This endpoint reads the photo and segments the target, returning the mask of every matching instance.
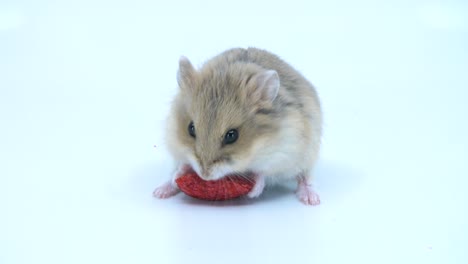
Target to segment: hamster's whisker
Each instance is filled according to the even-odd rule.
[[[234,182],[231,175],[227,175],[226,177],[230,182],[234,183]]]
[[[223,188],[217,188],[215,198],[214,202],[215,201],[221,200],[220,199],[220,190]]]
[[[234,175],[238,176],[250,182],[251,183],[255,183],[255,181],[250,177],[248,176],[250,175],[244,172],[235,172]]]
[[[231,183],[231,185],[232,183],[237,190],[237,186],[234,180],[233,180],[231,175],[228,175],[227,178]],[[227,183],[225,181],[224,186],[225,195],[227,191],[227,187],[229,187],[228,185],[226,188]]]
[[[223,182],[223,189],[224,193],[223,194],[223,198],[227,196],[227,189],[228,187],[226,182]]]
[[[231,182],[234,187],[235,189],[236,187],[236,191],[239,191],[239,187],[234,180],[231,175],[228,175],[227,177],[230,182]]]

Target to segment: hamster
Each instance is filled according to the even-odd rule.
[[[317,205],[321,202],[312,184],[312,169],[318,157],[322,133],[322,114],[318,95],[313,85],[291,66],[275,55],[267,51],[255,48],[234,48],[226,51],[207,61],[200,69],[196,69],[186,57],[180,57],[177,78],[179,90],[173,102],[167,122],[167,146],[176,163],[176,167],[171,179],[156,189],[152,194],[158,198],[165,198],[175,195],[180,191],[174,180],[192,169],[204,180],[216,180],[228,175],[250,175],[256,184],[247,196],[253,198],[261,195],[266,183],[274,183],[281,180],[296,179],[298,183],[296,194],[300,201],[309,205]]]

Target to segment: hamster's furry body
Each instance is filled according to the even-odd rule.
[[[179,63],[178,82],[180,89],[174,100],[167,122],[167,145],[178,166],[172,179],[155,190],[154,195],[160,198],[166,198],[179,192],[174,180],[189,170],[193,170],[205,180],[213,180],[234,174],[246,175],[250,173],[254,175],[255,186],[248,196],[254,198],[262,193],[266,181],[275,182],[283,179],[294,178],[298,180],[297,195],[302,202],[314,205],[320,203],[319,197],[312,187],[312,169],[318,157],[322,133],[322,115],[318,96],[312,84],[291,66],[272,53],[254,48],[236,48],[224,52],[209,60],[197,71],[186,57],[181,57]]]

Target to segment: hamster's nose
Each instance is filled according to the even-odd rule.
[[[211,174],[209,170],[205,168],[202,168],[201,174],[200,177],[205,180],[210,180],[211,178]]]
[[[209,180],[209,174],[205,172],[201,172],[203,173],[199,176],[204,180]]]
[[[203,179],[204,180],[208,180],[210,175],[208,167],[204,161],[203,163],[202,159],[199,163],[199,172],[198,170],[199,177]]]

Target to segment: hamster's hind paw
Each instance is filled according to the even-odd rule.
[[[162,199],[168,198],[175,195],[176,194],[181,191],[179,189],[175,187],[171,181],[169,181],[155,189],[153,193],[153,196],[157,198]]]
[[[299,184],[296,194],[299,200],[302,202],[307,205],[319,205],[320,203],[320,198],[318,194],[314,191],[312,187],[305,184]]]

